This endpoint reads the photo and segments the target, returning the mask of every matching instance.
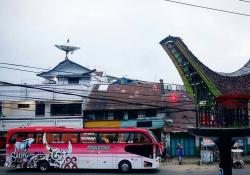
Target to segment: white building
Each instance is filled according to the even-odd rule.
[[[8,84],[1,84],[0,91],[0,131],[4,132],[11,128],[33,125],[64,126],[68,127],[83,128],[82,111],[84,109],[87,98],[92,89],[92,85],[100,83],[105,79],[102,72],[96,72],[96,70],[90,70],[68,59],[67,55],[70,51],[78,49],[78,48],[70,46],[62,46],[65,48],[60,48],[61,46],[56,45],[57,47],[66,52],[66,59],[50,70],[36,75],[45,79],[45,81],[41,84],[24,84],[20,85]]]

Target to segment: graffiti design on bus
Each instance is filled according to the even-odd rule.
[[[48,151],[49,151],[48,162],[54,166],[54,167],[59,168],[64,168],[65,166],[65,161],[67,158],[67,168],[69,168],[69,163],[73,162],[70,160],[74,160],[74,162],[75,164],[77,160],[76,157],[71,158],[70,156],[72,152],[72,145],[70,141],[68,143],[68,148],[65,150],[58,148],[51,147],[48,143],[46,139],[46,132],[43,136],[43,143]],[[77,168],[77,166],[75,165],[72,167]]]
[[[77,167],[77,158],[75,157],[70,157],[70,156],[72,152],[72,145],[70,141],[69,140],[68,147],[68,148],[64,150],[65,149],[56,148],[49,145],[46,139],[46,132],[43,136],[43,143],[48,151],[49,155],[37,152],[33,154],[28,151],[28,149],[34,141],[35,140],[31,138],[16,142],[14,145],[15,147],[15,152],[11,152],[11,157],[9,165],[11,167],[32,168],[36,168],[38,163],[43,160],[46,160],[50,165],[55,167],[56,168],[64,168],[69,169],[71,168],[76,169]]]
[[[16,142],[14,146],[15,146],[15,152],[19,150],[22,150],[27,151],[28,149],[35,140],[33,138],[29,138],[24,140]]]

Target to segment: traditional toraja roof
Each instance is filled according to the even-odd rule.
[[[187,59],[189,64],[193,67],[200,76],[215,97],[220,97],[241,98],[245,98],[250,99],[250,59],[242,68],[237,71],[230,73],[221,73],[213,71],[206,66],[200,61],[196,58],[180,38],[178,37],[169,36],[160,42],[160,43],[166,51],[174,63],[178,70],[181,76],[186,87],[190,90],[191,85],[189,84],[187,79],[184,75],[184,72],[180,69],[183,69],[178,64],[176,60],[173,60],[173,53],[172,55],[170,49],[167,45],[170,43],[175,45],[178,49],[180,53]]]
[[[65,59],[65,60],[61,62],[56,66],[52,69],[48,71],[38,74],[36,75],[44,78],[49,79],[50,79],[54,77],[83,77],[90,73],[95,72],[95,70],[91,70],[76,63],[68,59]]]
[[[196,122],[195,115],[195,111],[194,113],[195,106],[191,99],[190,100],[187,96],[187,93],[182,91],[169,91],[163,96],[168,99],[167,108],[168,114],[166,120],[167,125],[164,128],[164,132],[187,132],[187,128],[193,126],[195,126],[195,120]],[[173,93],[176,95],[176,101],[173,101],[169,100],[169,97],[171,97]]]
[[[121,110],[144,109],[148,109],[164,107],[166,106],[166,102],[162,101],[161,96],[160,84],[158,83],[154,83],[156,84],[135,84],[123,85],[119,84],[101,85],[95,85],[90,95],[90,98],[87,104],[86,110]],[[92,99],[94,98],[99,98],[99,99]],[[102,100],[98,100],[101,98]],[[123,102],[118,102],[121,101]]]

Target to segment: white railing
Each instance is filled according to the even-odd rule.
[[[1,131],[6,131],[12,128],[22,127],[29,126],[62,126],[74,128],[83,128],[83,123],[81,118],[77,119],[71,119],[69,116],[69,119],[63,119],[57,118],[59,119],[53,118],[54,119],[49,118],[33,119],[17,120],[19,119],[5,119],[1,118],[0,121],[0,127]]]
[[[185,86],[184,85],[172,84],[164,84],[164,89],[170,91],[186,91]]]
[[[34,89],[26,87],[10,86],[1,86],[0,89],[0,101],[11,100],[18,100],[41,99],[41,101],[52,100],[81,100],[91,92],[92,86],[74,85],[70,85],[64,84],[66,85],[50,84],[41,84],[39,85],[32,85],[32,87],[37,88],[42,88],[40,89]],[[74,94],[78,94],[80,96],[73,95]],[[47,91],[42,89],[46,89],[50,91]],[[63,93],[73,94],[69,95]]]

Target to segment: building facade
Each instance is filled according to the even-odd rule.
[[[84,112],[84,127],[122,127],[120,128],[129,127],[141,127],[151,129],[157,136],[159,140],[161,137],[162,129],[164,125],[166,113],[166,101],[163,101],[161,97],[161,88],[159,83],[142,83],[137,81],[132,83],[127,83],[128,81],[124,84],[119,81],[113,83],[108,85],[96,85],[93,89]]]
[[[83,127],[82,115],[88,96],[92,89],[94,83],[97,84],[105,80],[104,79],[103,72],[98,72],[95,70],[91,70],[76,63],[68,59],[67,52],[66,53],[66,58],[51,70],[39,73],[37,76],[41,77],[45,80],[40,84],[21,84],[1,83],[0,92],[0,109],[1,113],[0,118],[0,127],[2,132],[4,133],[10,128],[34,125],[59,126],[64,126],[68,127],[81,128]]]

